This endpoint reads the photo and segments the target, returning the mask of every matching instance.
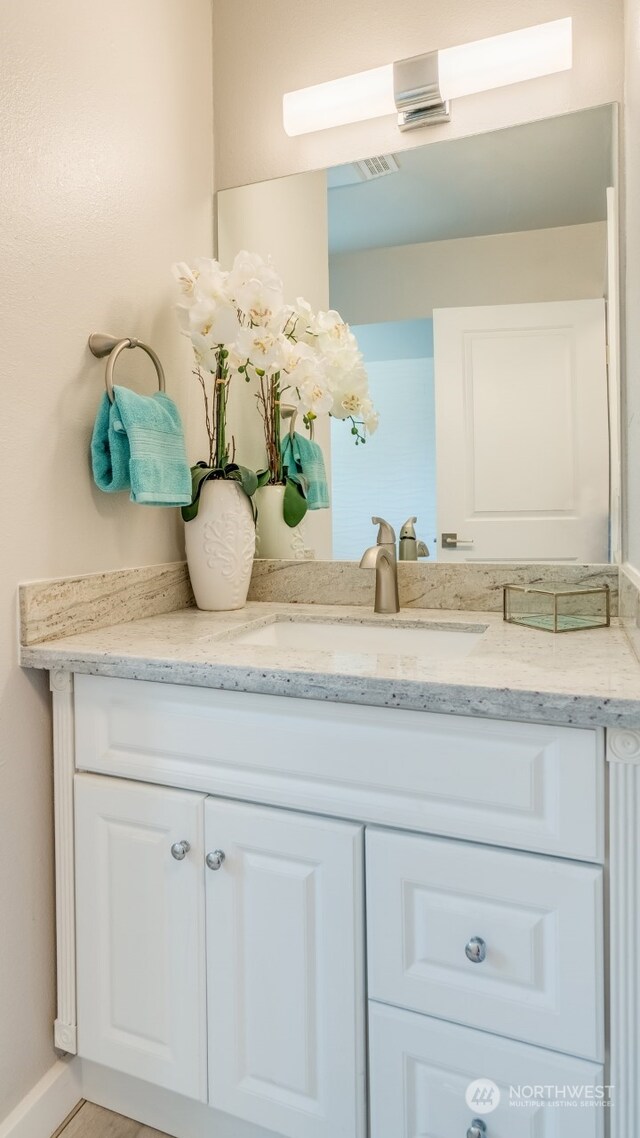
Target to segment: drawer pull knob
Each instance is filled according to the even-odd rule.
[[[220,869],[225,859],[225,855],[224,851],[218,849],[206,855],[206,863],[209,869],[216,871]]]
[[[485,1138],[487,1131],[487,1127],[484,1121],[480,1119],[474,1119],[467,1131],[466,1138]]]
[[[472,937],[465,947],[465,952],[468,959],[473,963],[481,963],[485,960],[487,948],[486,943],[481,937]]]
[[[191,847],[189,841],[183,840],[173,844],[171,847],[171,854],[174,859],[178,861],[183,861]]]

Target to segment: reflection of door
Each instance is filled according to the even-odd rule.
[[[434,310],[434,339],[439,559],[447,561],[492,560],[549,560],[607,562],[609,477],[605,309],[603,300],[571,301]],[[458,547],[443,548],[442,533],[457,533]]]

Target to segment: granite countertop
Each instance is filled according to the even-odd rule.
[[[640,727],[640,665],[623,630],[615,620],[610,628],[555,635],[507,624],[498,613],[407,609],[395,617],[377,616],[362,607],[249,602],[244,609],[228,613],[208,613],[189,608],[21,648],[22,666],[323,700],[582,726]],[[268,623],[276,618],[301,620],[448,628],[485,632],[467,656],[429,661],[414,656],[286,649],[236,643],[233,636],[252,625]]]

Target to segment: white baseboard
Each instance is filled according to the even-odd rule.
[[[82,1098],[126,1116],[176,1138],[283,1138],[273,1132],[232,1117],[206,1105],[124,1074],[103,1067],[86,1060],[80,1060]]]
[[[51,1068],[4,1120],[0,1122],[0,1138],[50,1138],[81,1099],[79,1067],[75,1059],[66,1060],[62,1059],[55,1062]]]

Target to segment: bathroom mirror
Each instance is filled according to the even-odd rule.
[[[320,422],[317,437],[324,450],[331,491],[331,510],[308,514],[306,544],[316,557],[356,559],[375,538],[371,514],[385,516],[398,531],[408,517],[417,516],[416,533],[428,546],[430,560],[602,562],[616,558],[619,545],[619,428],[616,107],[605,106],[477,136],[421,146],[328,169],[224,191],[218,194],[218,257],[226,266],[241,247],[271,256],[283,277],[287,300],[303,295],[314,308],[336,308],[352,327],[363,353],[381,425],[365,446],[356,446],[344,421]],[[259,466],[263,458],[261,438],[249,391],[240,391],[232,411],[240,461]]]

